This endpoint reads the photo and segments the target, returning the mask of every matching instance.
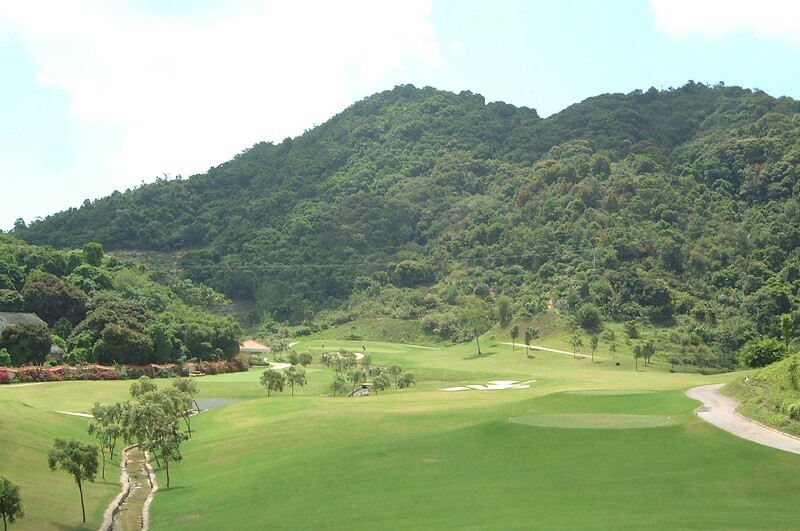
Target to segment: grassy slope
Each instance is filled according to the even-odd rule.
[[[309,387],[266,398],[257,383],[260,371],[198,379],[203,397],[241,397],[244,401],[200,415],[192,422],[197,434],[184,446],[184,461],[172,468],[173,487],[159,491],[153,506],[153,529],[356,528],[500,528],[523,527],[556,528],[794,528],[800,512],[789,493],[799,489],[798,456],[765,448],[730,436],[698,420],[691,411],[697,404],[682,395],[682,388],[735,377],[669,374],[664,363],[635,373],[630,358],[617,367],[606,357],[594,364],[560,354],[538,352],[532,361],[523,351],[487,341],[483,348],[491,355],[468,361],[475,344],[435,350],[367,342],[367,350],[380,365],[399,363],[416,374],[417,387],[356,400],[324,398],[331,375],[325,371],[309,371]],[[54,434],[72,429],[79,437],[87,421],[47,412],[49,408],[85,411],[100,392],[103,400],[121,398],[127,388],[123,383],[68,384],[0,390],[0,400],[5,400],[2,440],[18,445],[29,439],[37,444],[14,459],[15,467],[0,463],[0,473],[11,475],[23,461],[41,462],[44,469],[18,474],[29,513],[18,529],[53,528],[58,514],[81,517],[68,476],[47,472],[44,454]],[[542,428],[506,422],[509,416],[591,412],[670,415],[677,424],[665,427],[627,430]],[[530,390],[442,393],[441,387],[508,379],[538,379]],[[620,395],[588,395],[566,392],[581,389],[651,389],[659,393]],[[361,350],[364,343],[326,340],[324,346]],[[312,340],[294,348],[320,353],[322,340]],[[33,490],[50,491],[48,502],[29,495]],[[97,521],[105,503],[97,499],[91,513]],[[59,490],[50,486],[57,478],[65,483]],[[117,491],[109,485],[106,497],[109,501]],[[48,422],[25,423],[40,415]],[[35,409],[22,407],[18,400],[31,404]],[[96,496],[101,487],[86,489]]]
[[[800,403],[800,391],[797,387],[798,381],[793,385],[790,378],[789,365],[793,360],[800,364],[800,354],[796,354],[782,361],[763,368],[757,372],[749,371],[750,379],[746,384],[740,379],[732,385],[726,388],[725,392],[741,402],[738,411],[765,424],[800,437],[800,422],[790,420],[784,410],[789,404]]]

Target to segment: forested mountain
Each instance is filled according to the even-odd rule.
[[[533,315],[550,305],[576,314],[582,306],[597,307],[604,320],[642,320],[681,325],[678,342],[710,349],[719,359],[729,359],[747,339],[761,335],[780,336],[780,316],[797,312],[800,281],[800,105],[793,98],[775,98],[759,91],[690,82],[679,89],[598,95],[544,120],[531,109],[486,102],[479,95],[400,86],[362,100],[317,128],[278,144],[260,143],[202,175],[155,182],[14,228],[14,235],[33,243],[75,248],[95,240],[108,248],[176,252],[184,277],[217,289],[232,298],[255,301],[256,315],[297,324],[323,318],[342,321],[360,314],[387,314],[402,318],[423,317],[425,325],[445,337],[459,337],[457,308],[493,305],[501,295],[512,299],[517,316]]]

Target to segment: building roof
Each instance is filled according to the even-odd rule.
[[[19,324],[37,324],[47,326],[47,323],[42,320],[34,313],[1,312],[0,313],[0,330],[2,330],[8,326]]]
[[[251,339],[246,339],[240,346],[240,352],[247,353],[256,353],[271,352],[271,348],[268,346]]]

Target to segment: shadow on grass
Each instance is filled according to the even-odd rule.
[[[74,525],[64,524],[59,522],[51,521],[51,524],[54,529],[59,529],[65,531],[73,531],[89,529],[94,529],[94,526],[87,522],[87,523],[80,525]]]
[[[497,353],[498,352],[493,350],[489,351],[488,350],[480,353],[480,354],[476,353],[470,356],[464,358],[464,360],[471,360],[488,357],[493,355]]]

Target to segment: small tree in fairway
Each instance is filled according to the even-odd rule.
[[[80,494],[83,522],[86,522],[84,499],[82,485],[84,481],[94,482],[98,466],[97,445],[83,444],[75,440],[66,441],[56,437],[53,447],[48,454],[48,464],[52,471],[60,469],[72,475],[79,489]]]
[[[347,386],[347,382],[340,375],[336,375],[331,383],[331,388],[334,398],[337,393],[342,394],[346,392]]]
[[[307,382],[305,370],[296,366],[292,366],[287,369],[286,374],[286,378],[287,382],[291,388],[291,395],[294,396],[294,389],[296,385],[301,387],[306,385]]]
[[[519,325],[515,324],[511,329],[510,332],[510,336],[512,340],[512,350],[515,350],[515,344],[516,340],[519,336]]]
[[[273,369],[267,369],[262,374],[260,381],[267,391],[268,397],[271,395],[271,391],[275,390],[283,392],[283,390],[285,379],[283,373]]]
[[[372,385],[372,389],[374,390],[376,394],[380,391],[383,391],[388,388],[391,384],[387,377],[381,373],[373,379]]]
[[[24,516],[24,509],[20,494],[19,487],[4,477],[0,476],[0,515],[2,515],[4,527],[4,531],[7,531],[8,523],[13,523]]]
[[[599,337],[597,334],[593,334],[590,338],[591,356],[591,360],[593,364],[593,362],[595,353],[597,349],[599,341]]]

